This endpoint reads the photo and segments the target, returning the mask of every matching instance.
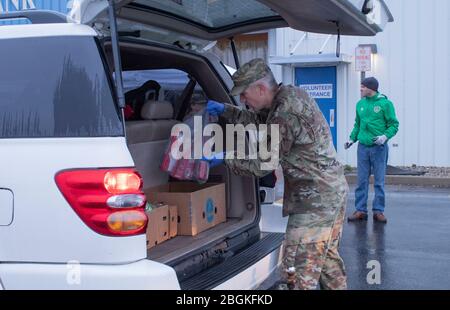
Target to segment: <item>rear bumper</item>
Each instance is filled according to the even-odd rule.
[[[180,289],[179,283],[175,272],[171,267],[155,262],[147,260],[143,260],[134,263],[119,265],[89,265],[79,264],[75,262],[66,264],[24,264],[4,263],[0,264],[0,278],[5,289],[63,290],[175,290]]]
[[[223,283],[212,289],[217,290],[237,290],[235,289],[246,290],[261,289],[260,287],[262,283],[269,283],[272,278],[276,279],[276,269],[280,266],[281,262],[282,252],[282,247],[279,247],[269,254],[248,268],[244,270],[237,275]],[[271,285],[266,284],[267,287],[271,287]]]
[[[264,281],[275,271],[280,262],[282,250],[281,249],[284,234],[274,233],[268,233],[262,235],[259,240],[253,243],[225,260],[221,263],[205,270],[185,280],[180,283],[181,289],[186,290],[202,290],[209,289],[232,290],[245,290],[257,288]]]

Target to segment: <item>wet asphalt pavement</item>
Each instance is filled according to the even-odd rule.
[[[387,224],[374,223],[371,214],[367,222],[351,223],[345,224],[340,250],[341,255],[345,262],[348,278],[348,289],[394,289],[398,290],[423,289],[450,289],[450,189],[441,189],[387,186],[386,207]],[[373,260],[378,261],[380,269],[380,284],[368,284],[367,277],[370,271],[369,279],[374,279],[376,262],[372,262],[369,270],[367,263]],[[351,188],[347,210],[347,216],[354,212],[354,188]],[[369,207],[373,198],[373,192],[369,197]]]
[[[388,224],[373,223],[371,210],[369,214],[369,220],[365,222],[351,223],[345,222],[340,248],[340,252],[345,262],[348,280],[348,288],[354,290],[416,290],[420,289],[431,290],[450,290],[450,189],[440,189],[411,187],[387,186],[386,191],[386,215],[388,219]],[[347,216],[354,212],[354,187],[351,187],[347,208]],[[369,195],[369,210],[373,199],[373,191]]]

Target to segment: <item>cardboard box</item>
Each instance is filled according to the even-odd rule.
[[[149,201],[154,202],[163,202],[170,205],[176,205],[178,208],[178,226],[177,224],[178,235],[185,235],[194,236],[201,232],[213,227],[218,224],[226,221],[225,183],[216,184],[210,183],[201,185],[196,183],[184,182],[176,182],[144,190]]]
[[[169,238],[173,238],[177,235],[178,215],[178,210],[177,206],[173,205],[170,205],[169,208]]]
[[[156,207],[148,212],[147,213],[148,219],[149,219],[146,233],[147,237],[147,248],[151,248],[169,239],[169,206],[165,205]]]

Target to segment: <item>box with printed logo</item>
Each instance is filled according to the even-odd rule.
[[[200,184],[188,182],[175,182],[145,190],[148,200],[154,203],[162,203],[170,205],[176,205],[178,209],[178,214],[177,235],[185,235],[194,236],[206,230],[226,221],[225,183],[214,183]]]

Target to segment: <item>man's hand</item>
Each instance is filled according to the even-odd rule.
[[[214,154],[213,154],[210,156],[209,157],[203,156],[202,160],[207,161],[209,164],[210,168],[212,168],[222,164],[224,161],[225,154],[222,152]]]
[[[383,136],[379,136],[375,138],[374,139],[374,143],[379,146],[384,145],[388,139],[385,135],[381,135]]]
[[[225,107],[223,103],[221,103],[211,100],[210,99],[207,103],[207,105],[206,109],[209,114],[213,116],[220,116],[224,111]]]
[[[344,146],[345,150],[348,150],[351,146],[352,148],[352,146],[354,143],[354,141],[349,141],[345,143]]]

